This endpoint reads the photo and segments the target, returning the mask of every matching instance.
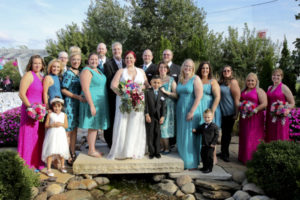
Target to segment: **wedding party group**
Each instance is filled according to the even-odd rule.
[[[18,143],[18,152],[28,166],[37,170],[44,168],[46,162],[48,176],[53,176],[50,165],[55,158],[61,161],[61,172],[66,172],[64,164],[66,160],[71,166],[76,159],[75,148],[78,128],[88,129],[88,156],[99,158],[104,154],[96,150],[95,145],[98,130],[104,130],[104,137],[110,150],[106,159],[142,159],[147,153],[149,159],[159,159],[162,155],[168,155],[174,145],[184,163],[184,168],[190,170],[198,169],[199,163],[203,162],[202,173],[210,173],[219,156],[224,162],[229,162],[229,147],[234,124],[239,115],[239,152],[238,159],[244,163],[252,159],[252,155],[261,141],[288,140],[289,123],[287,118],[290,110],[295,104],[294,98],[290,90],[282,81],[284,75],[281,69],[275,68],[272,74],[273,85],[269,87],[267,92],[260,88],[258,78],[255,73],[249,73],[245,80],[245,87],[241,90],[238,82],[234,77],[232,67],[228,65],[224,66],[217,81],[214,77],[211,64],[207,61],[201,62],[197,70],[193,59],[186,59],[180,66],[173,63],[173,52],[169,49],[164,50],[162,56],[163,60],[156,65],[152,63],[153,57],[151,50],[147,49],[143,52],[142,57],[144,64],[136,67],[136,54],[132,51],[126,52],[123,60],[122,55],[122,43],[116,42],[112,44],[112,59],[106,58],[107,48],[103,42],[97,46],[97,53],[90,53],[87,65],[81,69],[81,49],[73,45],[68,52],[60,52],[57,59],[50,61],[48,65],[46,76],[42,76],[46,66],[42,57],[35,55],[30,58],[24,75],[21,80],[19,94],[22,101],[20,129]],[[221,152],[216,155],[216,142],[221,132]],[[69,61],[71,67],[66,67]]]

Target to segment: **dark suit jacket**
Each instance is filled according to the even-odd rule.
[[[205,146],[216,145],[218,137],[219,131],[219,130],[218,126],[214,123],[213,122],[209,124],[207,128],[205,128],[205,123],[204,123],[196,130],[196,134],[202,134],[202,145]]]
[[[173,63],[172,62],[172,66],[171,64],[169,75],[173,77],[175,80],[177,84],[178,82],[178,81],[180,73],[180,66]]]
[[[104,73],[107,79],[106,85],[107,87],[108,96],[110,112],[111,123],[111,127],[113,124],[114,117],[115,115],[115,111],[116,95],[111,89],[110,87],[112,79],[114,78],[114,76],[118,70],[119,69],[114,59],[112,58],[108,60],[106,60],[106,62],[104,65]],[[124,69],[125,65],[124,61],[123,60],[122,63]]]
[[[158,66],[152,63],[151,64],[146,70],[145,73],[147,77],[149,84],[153,76],[158,74],[157,67]],[[142,65],[140,66],[138,67],[142,69],[143,69],[143,65]]]
[[[159,120],[163,115],[164,117],[166,113],[166,109],[165,98],[161,90],[158,90],[158,95],[156,100],[153,88],[149,88],[145,93],[145,114],[149,114],[151,118],[154,118]]]

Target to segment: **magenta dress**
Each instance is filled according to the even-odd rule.
[[[263,140],[264,136],[264,115],[263,111],[259,111],[258,113],[244,119],[243,119],[240,114],[239,127],[239,148],[238,159],[245,164],[248,161],[252,159],[252,154],[256,151],[257,147],[261,140]],[[256,88],[255,88],[250,91],[246,93],[246,90],[242,91],[241,96],[241,101],[246,100],[250,101],[256,105],[257,107],[259,104],[259,100]]]
[[[23,102],[21,109],[21,113],[20,126],[18,144],[18,151],[20,156],[24,159],[26,164],[31,168],[40,169],[44,168],[44,164],[41,159],[42,149],[44,137],[44,124],[30,118],[28,116],[26,112],[26,107]],[[43,87],[42,82],[37,76],[34,72],[31,72],[33,76],[33,81],[27,90],[26,95],[30,103],[42,103],[42,99]]]
[[[281,124],[281,120],[279,118],[274,124],[272,121],[272,117],[269,111],[272,104],[273,103],[278,100],[285,102],[287,101],[285,96],[282,91],[282,83],[280,83],[275,90],[271,92],[273,85],[267,92],[268,102],[266,118],[266,142],[269,142],[279,140],[289,140],[289,122],[288,117],[286,117],[284,126]]]

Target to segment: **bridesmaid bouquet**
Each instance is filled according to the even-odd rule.
[[[27,115],[31,118],[35,120],[39,120],[37,121],[43,122],[44,118],[46,114],[46,105],[44,104],[34,103],[25,111],[27,111]]]
[[[281,119],[281,124],[284,125],[286,121],[286,116],[284,116],[284,114],[289,107],[287,102],[284,103],[284,102],[278,100],[272,104],[270,110],[270,114],[271,114],[273,118],[272,117],[272,122],[274,123],[278,120],[276,119]]]
[[[240,102],[239,109],[241,113],[242,118],[245,119],[247,117],[251,117],[253,114],[253,112],[256,107],[254,103],[250,101],[247,100],[243,100],[245,101]]]
[[[130,80],[129,80],[125,82],[120,82],[119,87],[118,85],[119,92],[121,95],[121,104],[119,107],[120,111],[123,113],[129,113],[132,111],[138,112],[143,111],[144,111],[144,104],[145,106],[144,97],[144,93],[141,85]]]

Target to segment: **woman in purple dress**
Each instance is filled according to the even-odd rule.
[[[25,74],[22,78],[20,84],[19,95],[22,101],[20,125],[19,133],[18,146],[18,151],[20,156],[24,159],[26,164],[31,168],[37,169],[39,170],[43,168],[44,164],[41,159],[42,148],[44,137],[44,124],[38,121],[31,118],[27,115],[26,109],[34,103],[38,103],[42,104],[43,88],[43,77],[41,74],[45,66],[43,59],[38,55],[33,55],[30,59],[27,65]]]
[[[295,101],[292,93],[288,87],[284,84],[281,82],[283,78],[283,71],[279,68],[278,68],[273,71],[272,76],[273,85],[269,87],[267,92],[268,104],[266,118],[266,142],[269,142],[279,140],[289,140],[289,124],[288,117],[287,117],[290,111],[290,109],[294,107],[295,103]],[[271,116],[270,109],[272,104],[278,100],[284,102],[282,103],[288,102],[288,106],[289,108],[285,110],[284,116],[286,116],[285,118],[285,122],[286,123],[282,124],[281,120],[276,120],[276,122],[272,122],[272,118],[274,117]]]
[[[259,82],[256,74],[252,73],[249,73],[246,79],[246,85],[245,89],[241,93],[241,97],[240,101],[250,101],[257,107],[253,111],[249,117],[243,117],[240,113],[239,128],[239,148],[238,159],[245,164],[248,161],[252,159],[252,155],[256,150],[257,146],[264,137],[264,114],[263,112],[267,105],[267,98],[266,94],[259,86]]]

